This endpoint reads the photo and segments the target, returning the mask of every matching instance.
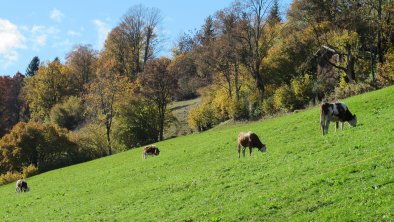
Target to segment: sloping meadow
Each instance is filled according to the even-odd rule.
[[[16,193],[13,184],[0,187],[0,221],[7,221],[155,221],[328,221],[389,221],[394,219],[394,87],[384,89],[343,100],[352,112],[357,114],[358,126],[351,129],[347,123],[344,130],[335,132],[335,124],[330,125],[329,135],[322,137],[319,124],[319,108],[317,107],[295,114],[248,124],[236,124],[229,126],[221,126],[203,133],[168,140],[157,144],[161,151],[159,156],[142,159],[142,149],[137,149],[81,164],[45,173],[27,179],[30,189],[29,193]],[[252,131],[259,135],[261,140],[267,145],[267,153],[262,153],[254,149],[251,158],[248,154],[245,158],[238,159],[236,148],[237,134],[242,131]]]

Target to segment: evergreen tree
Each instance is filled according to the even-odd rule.
[[[39,58],[36,55],[31,61],[26,70],[26,71],[25,75],[28,76],[34,76],[34,74],[38,71],[40,62]]]
[[[270,13],[267,19],[268,23],[271,25],[273,25],[277,23],[281,22],[280,12],[279,9],[279,5],[278,0],[274,0],[273,4],[271,8]]]

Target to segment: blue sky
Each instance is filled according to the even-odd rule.
[[[77,44],[91,44],[96,50],[101,50],[107,33],[118,24],[122,17],[130,7],[140,4],[149,7],[159,8],[163,19],[160,29],[161,34],[164,39],[162,54],[168,54],[170,48],[181,33],[201,28],[206,17],[213,14],[218,10],[228,7],[232,0],[198,0],[193,1],[183,0],[85,0],[18,0],[2,0],[0,4],[0,75],[13,75],[18,71],[24,73],[29,63],[34,56],[38,56],[41,61],[48,61],[58,57],[63,61],[66,53],[70,52],[73,46]],[[290,0],[279,1],[283,8],[287,8]]]

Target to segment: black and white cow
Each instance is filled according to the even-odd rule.
[[[335,122],[336,122],[336,129],[338,129],[339,122],[341,122],[341,128],[343,131],[344,125],[344,123],[347,122],[353,127],[355,127],[357,123],[357,120],[356,115],[353,115],[345,104],[340,102],[341,103],[325,103],[321,105],[320,120],[320,124],[322,132],[323,135],[328,134],[328,132],[330,121]]]
[[[29,190],[29,188],[26,181],[22,178],[23,179],[19,179],[16,183],[16,192],[28,192]]]

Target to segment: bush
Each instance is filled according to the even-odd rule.
[[[30,164],[29,166],[25,167],[23,167],[22,172],[23,173],[15,172],[8,172],[4,174],[0,175],[0,185],[2,185],[10,183],[18,180],[18,179],[30,177],[38,174],[38,170],[34,165]]]
[[[57,104],[51,109],[50,114],[50,118],[51,122],[58,125],[58,126],[62,128],[66,128],[69,130],[74,130],[84,119],[84,108],[82,102],[79,98],[73,96],[66,99],[63,103]]]
[[[54,169],[75,163],[75,159],[78,157],[76,144],[72,142],[68,139],[66,130],[50,124],[42,124],[33,122],[25,123],[21,122],[14,126],[11,132],[3,137],[0,141],[0,152],[2,155],[1,163],[3,171],[14,171],[21,172],[23,168],[28,166],[31,164],[37,166],[38,170],[42,171]]]
[[[4,185],[18,180],[18,179],[22,178],[22,174],[17,172],[7,172],[7,173],[0,175],[0,185]]]
[[[278,110],[283,110],[287,112],[290,111],[292,111],[294,108],[295,95],[294,94],[290,87],[286,84],[285,84],[281,86],[275,91],[273,98],[273,104],[275,109]]]
[[[330,100],[336,100],[345,98],[356,95],[373,90],[374,90],[374,87],[367,83],[349,83],[339,87],[335,88],[334,94],[330,97],[334,97],[335,98],[330,98]]]
[[[234,102],[232,103],[231,116],[234,120],[245,120],[249,119],[249,110],[247,101],[241,99],[238,103]]]
[[[394,84],[394,49],[390,49],[385,55],[386,61],[383,65],[381,65],[378,71],[377,79],[378,85],[382,87]]]
[[[77,144],[78,149],[78,153],[80,153],[80,156],[84,155],[86,159],[93,159],[105,156],[107,155],[107,143],[105,133],[106,135],[105,129],[99,125],[95,124],[87,124],[82,128],[77,131],[70,133],[69,137],[71,141]]]
[[[202,105],[198,106],[190,111],[188,117],[188,123],[190,127],[198,130],[199,132],[204,131],[211,128],[216,124],[219,122],[215,116],[213,111],[209,103],[203,103]]]
[[[135,99],[130,99],[125,103],[120,106],[117,124],[114,127],[114,138],[122,144],[127,149],[147,144],[153,143],[158,141],[159,135],[159,113],[155,105],[149,101],[142,99],[133,98]],[[166,119],[169,119],[171,116],[166,113]]]
[[[23,177],[25,178],[33,176],[38,174],[39,172],[37,167],[32,164],[28,165],[30,166],[24,167],[23,166],[22,173]]]
[[[314,93],[312,76],[307,74],[306,73],[303,77],[299,77],[292,80],[291,84],[295,99],[294,104],[294,109],[297,109],[304,108],[308,103],[310,101],[314,98]]]
[[[264,115],[271,115],[275,113],[276,111],[275,107],[273,103],[273,97],[270,97],[266,99],[262,102],[262,111]]]

